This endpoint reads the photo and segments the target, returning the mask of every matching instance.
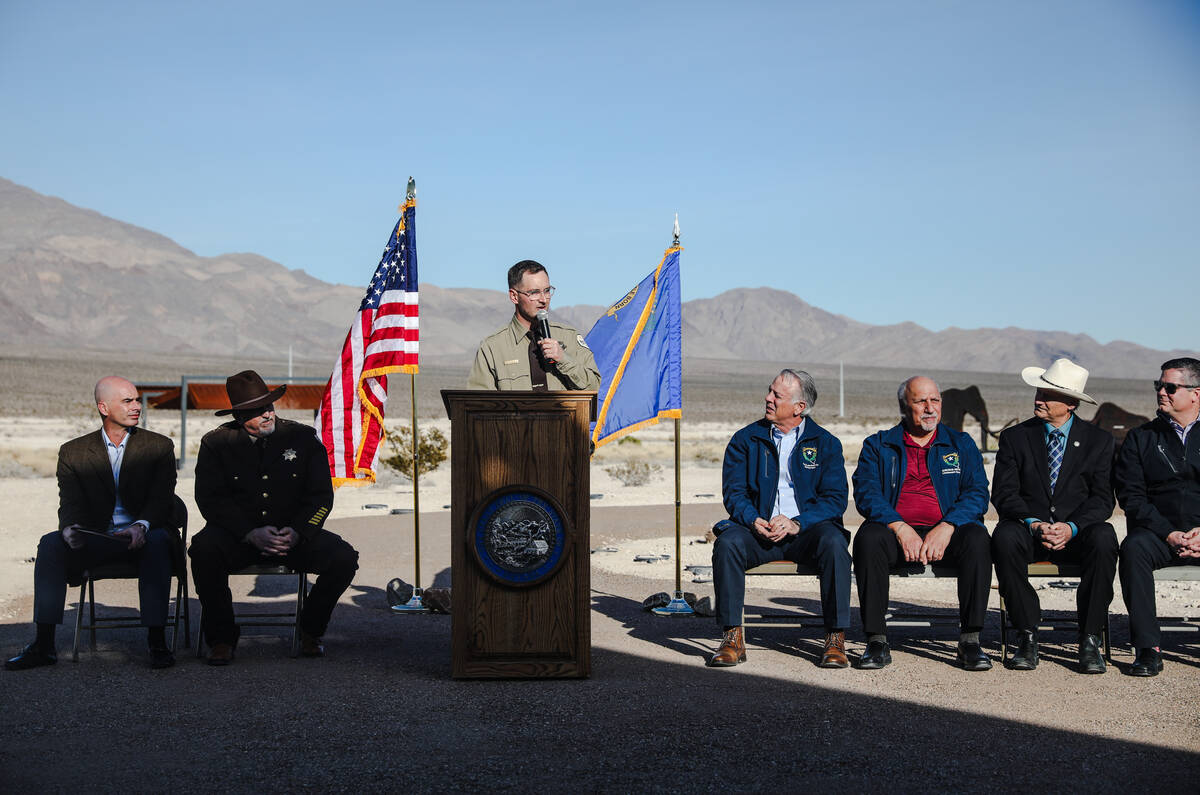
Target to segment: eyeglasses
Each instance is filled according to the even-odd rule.
[[[1200,385],[1177,384],[1172,382],[1166,382],[1157,379],[1153,383],[1156,394],[1160,389],[1165,390],[1168,395],[1174,395],[1178,389],[1200,389]]]
[[[528,291],[524,291],[514,288],[515,291],[524,296],[532,298],[539,298],[543,296],[547,298],[551,297],[554,293],[556,288],[552,286],[542,289]]]

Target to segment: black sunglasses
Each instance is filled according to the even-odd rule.
[[[1165,390],[1168,395],[1174,395],[1178,389],[1200,389],[1200,386],[1196,385],[1178,384],[1170,382],[1166,382],[1156,379],[1153,383],[1155,392],[1161,389]]]

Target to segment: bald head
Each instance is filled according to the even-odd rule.
[[[941,417],[941,399],[939,387],[933,379],[923,376],[913,376],[900,385],[897,395],[901,420],[909,434],[918,439],[925,438],[935,431]]]
[[[113,432],[119,429],[127,429],[137,425],[140,418],[141,402],[135,385],[127,379],[116,376],[107,376],[97,382],[94,389],[96,405],[106,431]]]
[[[132,383],[126,379],[118,376],[106,376],[97,382],[94,389],[94,396],[97,404],[110,399],[119,392],[131,389],[136,393],[136,389]]]

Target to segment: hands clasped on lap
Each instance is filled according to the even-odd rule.
[[[910,563],[920,563],[924,565],[942,560],[955,529],[953,525],[942,522],[930,529],[923,539],[908,523],[898,522],[890,526],[897,537],[906,561]]]
[[[299,539],[298,534],[290,527],[278,528],[274,526],[264,526],[252,529],[244,539],[261,551],[264,555],[277,556],[284,556],[295,546]]]

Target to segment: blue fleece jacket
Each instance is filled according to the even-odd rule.
[[[849,493],[841,444],[839,440],[808,417],[788,463],[799,514],[791,518],[799,524],[802,531],[822,521],[831,520],[841,527]],[[771,436],[771,423],[764,419],[748,425],[735,433],[726,448],[723,467],[723,503],[732,520],[746,527],[753,527],[756,518],[771,519],[773,514],[779,475],[778,453]]]
[[[934,441],[928,447],[926,462],[942,513],[942,521],[957,526],[968,523],[981,523],[988,504],[989,489],[981,455],[974,441],[966,434],[938,424]],[[895,509],[907,469],[902,424],[879,432],[865,439],[853,477],[855,505],[864,519],[886,525],[902,519]]]

